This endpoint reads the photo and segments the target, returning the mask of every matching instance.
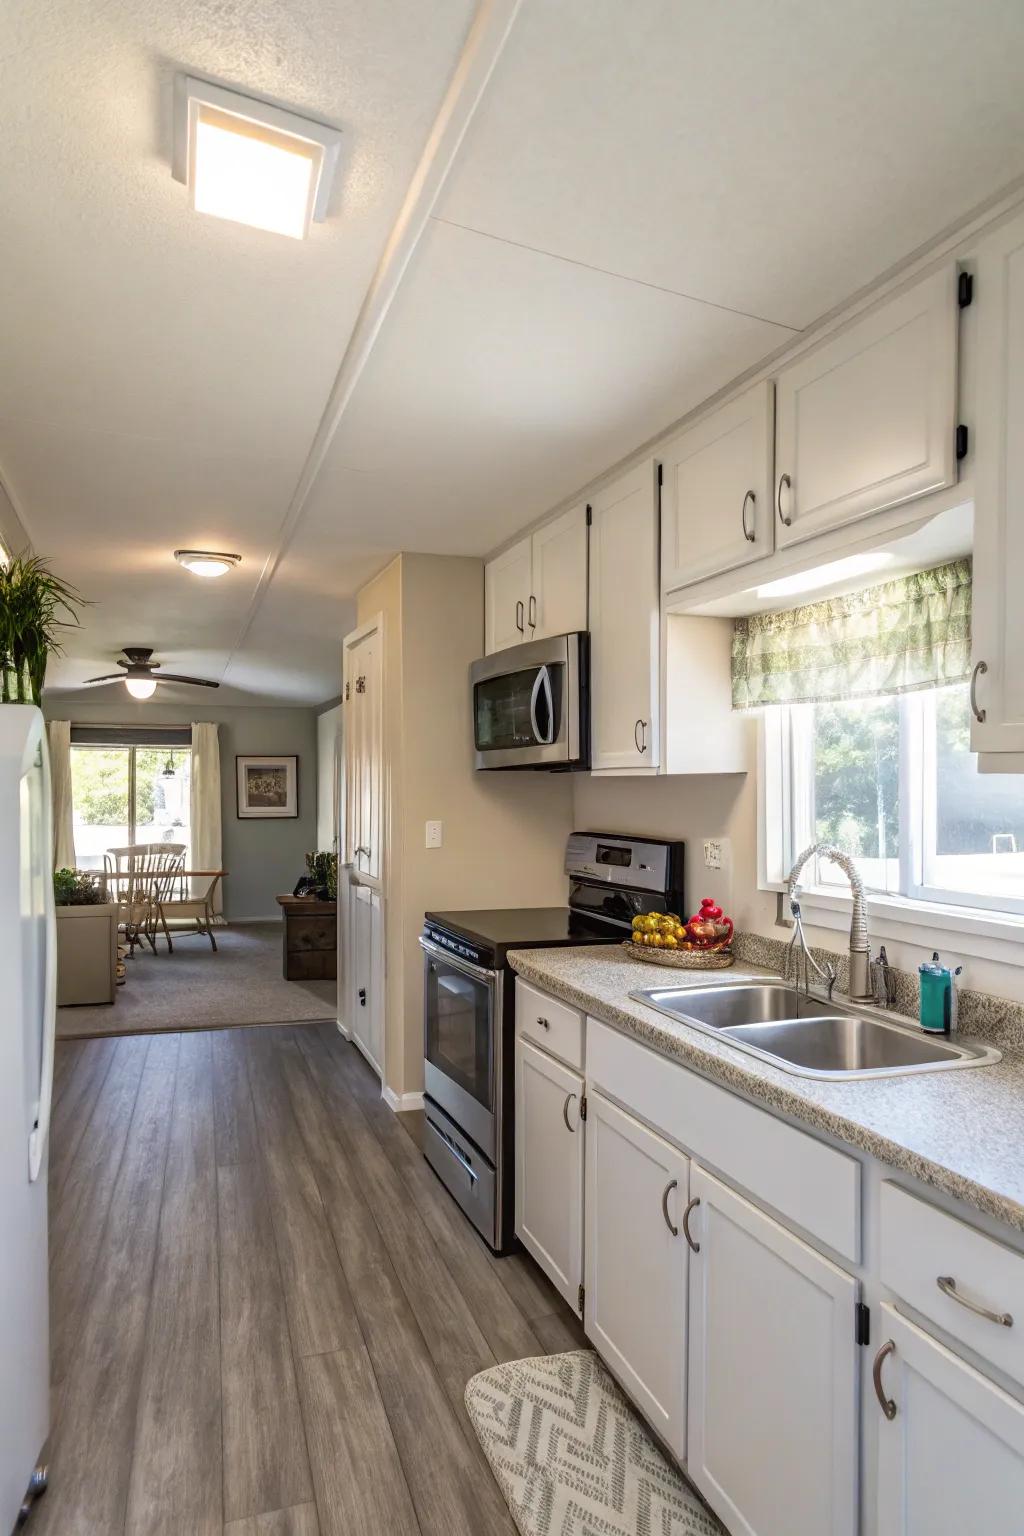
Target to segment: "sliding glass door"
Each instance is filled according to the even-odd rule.
[[[190,843],[190,787],[191,753],[189,748],[111,744],[107,745],[73,745],[71,751],[72,786],[76,859],[79,869],[102,869],[104,855],[109,849],[137,843]]]

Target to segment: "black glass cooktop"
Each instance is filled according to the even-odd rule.
[[[425,919],[428,923],[474,943],[498,949],[539,947],[600,942],[622,937],[610,933],[607,926],[589,922],[573,913],[566,907],[497,909],[428,912]]]

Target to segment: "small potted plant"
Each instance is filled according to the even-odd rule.
[[[53,875],[57,922],[57,955],[58,1005],[105,1004],[114,1002],[117,949],[117,905],[109,900],[102,875],[64,868]]]
[[[40,703],[49,655],[60,652],[59,631],[79,623],[77,610],[83,601],[76,590],[53,573],[46,560],[38,556],[16,556],[0,567],[0,703]]]
[[[337,900],[337,880],[338,866],[336,853],[327,851],[306,853],[305,859],[307,874],[301,877],[292,894],[299,896],[315,897],[321,900]]]

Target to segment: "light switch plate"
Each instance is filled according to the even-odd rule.
[[[707,869],[720,870],[723,864],[723,853],[721,841],[717,839],[704,839],[704,864]]]
[[[443,843],[443,823],[438,820],[425,822],[425,847],[430,848],[440,848]]]

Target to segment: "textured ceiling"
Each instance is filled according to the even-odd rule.
[[[220,678],[239,694],[314,703],[338,693],[338,649],[356,588],[397,549],[484,554],[1024,171],[1023,7],[1015,0],[965,7],[950,0],[785,0],[710,6],[691,0],[524,0],[416,250],[332,437],[325,413],[356,324],[471,30],[474,0],[189,0],[16,0],[5,8],[0,77],[8,130],[0,160],[4,282],[0,283],[0,475],[33,543],[94,601],[51,680],[64,688],[107,669],[123,643],[153,644],[164,665]],[[328,220],[301,243],[195,215],[169,169],[172,78],[184,68],[330,121],[343,131],[341,165]],[[221,583],[196,582],[170,559],[179,544],[231,548],[244,565]],[[480,13],[515,10],[515,0],[489,0]]]

